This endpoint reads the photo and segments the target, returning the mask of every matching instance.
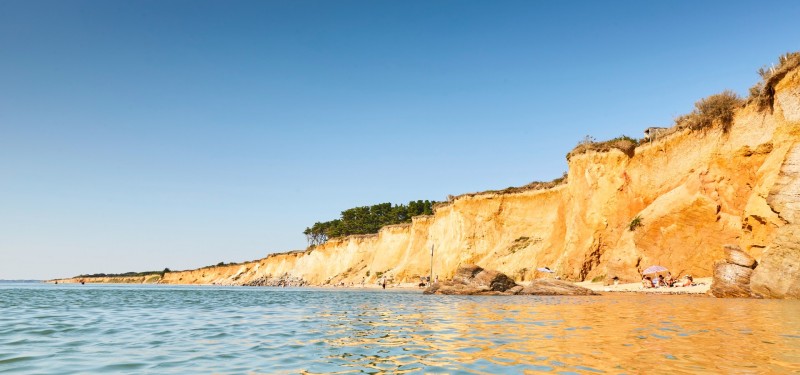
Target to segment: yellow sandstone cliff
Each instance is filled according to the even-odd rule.
[[[754,104],[738,109],[732,125],[725,132],[721,126],[694,131],[686,129],[637,147],[632,156],[615,149],[605,152],[590,151],[570,157],[567,183],[548,189],[501,193],[480,193],[460,196],[437,208],[434,215],[414,218],[412,223],[385,227],[377,234],[334,239],[311,250],[277,254],[249,263],[167,273],[160,283],[242,285],[268,279],[299,280],[312,285],[373,283],[384,274],[393,282],[415,282],[430,272],[430,248],[434,247],[434,274],[448,279],[460,264],[473,264],[500,271],[522,282],[543,275],[535,269],[546,266],[567,280],[610,280],[614,275],[625,281],[638,281],[643,268],[659,263],[678,275],[711,276],[714,261],[723,257],[723,244],[738,244],[760,262],[766,251],[797,251],[795,231],[781,228],[792,226],[800,203],[799,183],[790,177],[800,163],[800,69],[787,73],[776,85],[772,108],[760,109]],[[638,216],[641,225],[631,230],[631,221]]]

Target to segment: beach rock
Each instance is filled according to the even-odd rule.
[[[424,294],[472,295],[479,294],[514,294],[506,291],[518,286],[513,280],[506,275],[497,271],[490,270],[486,270],[476,265],[466,265],[458,268],[452,280],[438,282],[433,284],[424,291]]]
[[[484,270],[482,267],[475,265],[463,265],[458,267],[453,277],[452,281],[459,283],[468,283],[479,273]]]
[[[455,282],[451,280],[434,283],[423,291],[423,294],[434,294],[457,295],[468,295],[481,294],[488,291],[488,289],[479,289],[475,287]]]
[[[503,292],[508,290],[517,286],[513,279],[502,273],[492,270],[484,270],[476,275],[473,280],[473,284],[475,284],[480,288],[487,288],[490,290]]]
[[[735,245],[725,245],[724,248],[727,263],[733,264],[749,268],[755,268],[756,264],[756,260],[751,256],[747,253],[741,250],[739,246]]]
[[[761,261],[751,277],[750,287],[754,295],[765,298],[787,298],[800,299],[800,248],[800,244],[787,241],[781,242],[782,246],[767,249],[762,256]]]
[[[527,286],[525,286],[519,294],[524,295],[599,295],[599,294],[591,290],[566,281],[550,279],[535,279]]]
[[[289,277],[285,275],[280,277],[275,278],[268,276],[262,276],[254,279],[247,282],[240,283],[239,285],[244,286],[259,286],[282,287],[299,287],[306,286],[309,284],[301,278]]]
[[[520,292],[525,288],[521,285],[517,285],[507,290],[506,292],[510,294],[520,294]]]
[[[435,283],[425,290],[423,294],[469,295],[597,295],[593,291],[565,281],[549,279],[534,280],[529,286],[522,286],[517,284],[506,275],[497,271],[487,270],[475,265],[466,265],[458,268],[452,280]]]
[[[468,285],[480,290],[505,291],[517,285],[513,279],[502,273],[492,270],[486,270],[476,265],[466,265],[458,268],[453,278],[453,282],[459,284]]]
[[[752,295],[750,288],[750,280],[753,270],[747,267],[722,261],[715,263],[714,274],[710,292],[714,297],[730,297],[734,298],[741,297],[751,297]]]
[[[793,146],[781,168],[779,175],[769,194],[768,201],[770,209],[779,215],[784,225],[777,230],[774,240],[770,246],[765,249],[751,279],[751,289],[755,295],[766,298],[789,298],[800,299],[800,244],[798,240],[800,236],[800,143]]]

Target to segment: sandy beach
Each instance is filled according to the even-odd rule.
[[[588,281],[575,283],[576,285],[587,288],[602,294],[607,293],[635,293],[658,294],[689,294],[704,295],[709,291],[712,280],[711,276],[706,278],[695,278],[695,286],[683,287],[675,287],[643,288],[641,283],[627,283],[615,285],[605,285],[601,282],[592,282]],[[380,285],[372,283],[367,283],[362,286],[361,284],[342,286],[319,286],[325,288],[342,288],[365,289],[383,289]],[[425,290],[414,283],[396,283],[394,284],[387,284],[386,289]],[[526,285],[530,282],[520,282],[519,285]]]
[[[607,285],[597,282],[578,282],[577,285],[587,288],[600,293],[637,293],[660,294],[705,294],[709,291],[712,280],[711,276],[706,278],[695,278],[695,286],[680,287],[643,288],[641,282],[612,285]]]

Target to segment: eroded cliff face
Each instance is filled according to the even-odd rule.
[[[723,258],[723,244],[736,244],[759,261],[767,252],[798,253],[796,224],[800,205],[796,171],[800,158],[800,70],[788,74],[776,88],[774,110],[758,111],[753,105],[739,110],[728,132],[716,127],[701,131],[685,130],[638,147],[632,157],[617,150],[600,153],[592,151],[570,158],[567,184],[548,189],[504,194],[492,193],[460,196],[430,216],[414,218],[411,224],[384,227],[378,234],[335,239],[312,250],[272,255],[256,262],[165,274],[162,283],[247,284],[294,282],[313,285],[374,283],[384,274],[392,282],[415,282],[430,272],[432,245],[434,249],[434,274],[449,279],[460,264],[473,264],[500,271],[522,282],[543,275],[535,269],[547,266],[562,278],[570,280],[609,279],[616,276],[625,281],[637,281],[643,268],[656,264],[668,267],[675,275],[712,276],[714,261]],[[642,224],[631,231],[631,221],[638,216]]]

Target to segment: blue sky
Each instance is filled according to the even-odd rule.
[[[669,126],[675,116],[690,111],[695,100],[729,88],[743,95],[758,78],[756,70],[786,52],[800,49],[800,2],[760,2],[506,1],[5,1],[0,2],[0,279],[62,277],[85,273],[194,268],[214,263],[258,259],[269,253],[304,248],[303,229],[317,221],[331,220],[348,207],[421,199],[444,200],[447,195],[513,186],[559,177],[567,167],[564,155],[587,134],[602,140],[624,134],[640,137],[645,126]]]

